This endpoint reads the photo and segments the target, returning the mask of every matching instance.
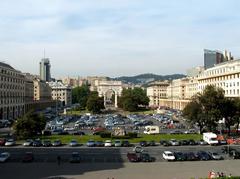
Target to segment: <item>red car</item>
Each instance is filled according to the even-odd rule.
[[[6,139],[2,138],[0,138],[0,146],[4,146],[6,142]]]
[[[127,157],[130,162],[139,162],[139,158],[136,153],[129,153],[128,152]]]

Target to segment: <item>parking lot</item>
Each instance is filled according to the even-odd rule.
[[[33,162],[57,162],[57,156],[61,155],[61,162],[69,162],[72,152],[78,152],[80,156],[80,163],[107,163],[111,162],[116,163],[130,162],[127,157],[127,153],[133,152],[134,147],[116,147],[112,148],[96,147],[92,148],[86,147],[76,147],[72,148],[68,147],[51,147],[49,148],[39,147],[40,148],[16,146],[18,147],[0,147],[0,153],[5,152],[10,152],[11,156],[8,162],[22,162],[23,157],[26,152],[32,152],[34,156]],[[192,152],[196,153],[199,151],[211,152],[215,152],[221,155],[224,160],[234,160],[227,153],[223,153],[223,146],[171,146],[167,147],[159,146],[153,147],[143,147],[144,151],[150,155],[150,156],[155,158],[155,162],[167,162],[164,160],[162,155],[164,151],[179,152],[187,153]],[[235,149],[239,151],[240,150],[240,146],[231,146],[230,149]]]

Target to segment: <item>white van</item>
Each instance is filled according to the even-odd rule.
[[[145,126],[144,134],[159,134],[160,132],[159,126]]]
[[[217,135],[216,134],[211,132],[206,132],[208,133],[203,133],[203,140],[209,144],[210,145],[217,145],[218,144]]]

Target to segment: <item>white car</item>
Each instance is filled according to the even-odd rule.
[[[10,157],[10,153],[6,152],[2,153],[0,155],[0,162],[6,162]]]
[[[172,139],[169,141],[170,145],[175,146],[179,146],[180,144],[176,139]]]
[[[165,160],[171,161],[175,160],[175,158],[174,154],[170,151],[164,151],[162,155]]]
[[[112,145],[112,141],[110,140],[106,140],[104,144],[105,147],[111,147]]]
[[[5,144],[5,146],[14,146],[16,144],[14,139],[8,139]]]
[[[141,153],[145,150],[140,146],[136,146],[133,148],[133,152],[137,153]]]

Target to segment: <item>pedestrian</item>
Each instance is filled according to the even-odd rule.
[[[57,157],[57,162],[59,166],[61,162],[61,156],[59,154]]]

